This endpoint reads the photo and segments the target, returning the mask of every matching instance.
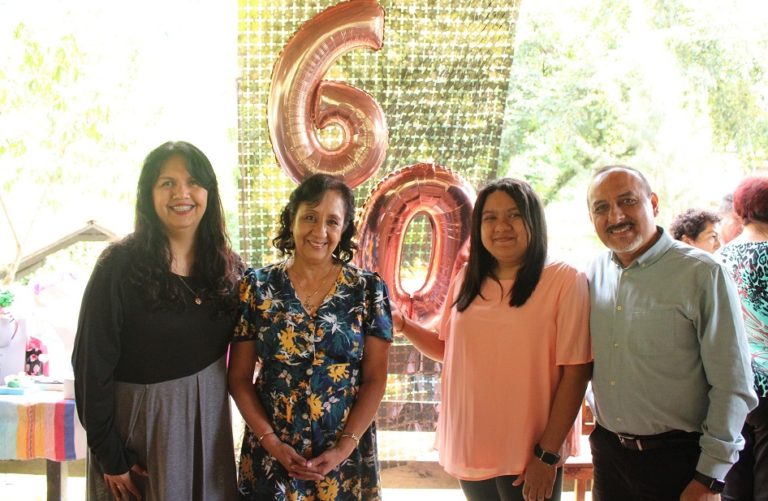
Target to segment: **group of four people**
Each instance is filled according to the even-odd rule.
[[[97,264],[83,299],[73,358],[78,413],[87,432],[89,449],[88,499],[313,500],[381,499],[374,417],[386,387],[388,349],[395,330],[404,333],[423,354],[442,362],[442,400],[436,439],[441,465],[459,480],[468,500],[559,499],[566,440],[591,378],[598,426],[590,438],[595,468],[593,499],[707,499],[715,494],[743,445],[742,426],[754,459],[765,469],[765,418],[749,411],[757,405],[739,298],[732,278],[717,260],[676,241],[654,224],[659,202],[642,173],[627,167],[608,167],[593,175],[588,194],[589,213],[598,235],[609,250],[584,273],[548,255],[544,206],[527,182],[511,179],[494,180],[480,191],[473,212],[468,262],[450,285],[438,327],[431,331],[404,316],[390,301],[382,278],[349,264],[355,250],[354,196],[345,183],[321,173],[307,177],[293,192],[281,215],[275,245],[285,260],[247,272],[228,242],[215,174],[205,154],[187,142],[163,143],[146,158],[138,184],[135,233],[108,248]],[[237,484],[227,387],[246,423]],[[755,312],[747,327],[766,330],[766,288],[759,275],[749,292]],[[733,254],[733,275],[746,276],[765,263],[766,247]],[[768,230],[767,185],[761,199],[749,201],[749,215],[758,230]],[[765,408],[765,358],[753,357],[761,405]],[[750,347],[765,356],[765,338],[750,337]],[[736,483],[753,485],[747,466]]]

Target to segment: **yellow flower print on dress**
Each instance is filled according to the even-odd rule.
[[[334,478],[327,478],[319,482],[318,487],[317,496],[320,501],[332,501],[336,500],[339,490],[339,485],[338,481]]]
[[[277,401],[282,405],[276,406],[275,413],[276,417],[282,417],[287,423],[292,423],[294,419],[293,412],[294,404],[293,399],[285,396],[280,396]],[[281,413],[281,408],[285,410]]]
[[[297,334],[295,331],[293,326],[289,325],[286,329],[280,331],[280,341],[281,351],[289,355],[300,355],[300,350],[296,347],[295,341]]]
[[[314,421],[319,420],[322,416],[323,411],[322,408],[322,402],[318,395],[312,394],[309,399],[310,415],[310,419]]]
[[[315,357],[312,362],[313,367],[314,366],[321,366],[326,365],[325,361],[326,357],[325,353],[321,351],[322,352],[317,352],[315,353]]]
[[[338,382],[343,379],[347,379],[349,377],[349,373],[347,369],[348,364],[333,364],[328,366],[328,375],[334,382]]]

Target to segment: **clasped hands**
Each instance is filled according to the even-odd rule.
[[[315,481],[323,480],[327,474],[349,457],[355,446],[353,440],[341,440],[333,447],[325,451],[316,457],[309,459],[304,458],[290,445],[281,441],[274,433],[262,441],[262,445],[272,456],[276,458],[287,471],[290,477],[302,480]]]

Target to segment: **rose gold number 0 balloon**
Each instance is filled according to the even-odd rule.
[[[420,322],[429,328],[434,326],[440,314],[441,306],[446,301],[449,282],[465,261],[469,238],[471,214],[475,197],[474,189],[459,176],[447,169],[433,164],[421,163],[402,168],[381,181],[366,202],[360,224],[361,231],[358,258],[359,266],[366,269],[375,269],[389,285],[391,297],[407,316]],[[427,215],[432,227],[431,253],[427,275],[423,286],[411,295],[402,288],[399,272],[401,267],[403,240],[409,224],[419,214]]]
[[[275,64],[268,102],[268,126],[273,149],[280,165],[293,180],[298,182],[311,173],[322,172],[340,177],[353,188],[372,176],[384,161],[388,144],[388,132],[383,110],[369,94],[343,83],[322,80],[328,70],[338,57],[348,51],[361,47],[379,50],[383,45],[384,11],[375,0],[353,0],[330,7],[305,23],[288,42]],[[316,128],[321,129],[332,124],[339,126],[345,134],[339,149],[329,150],[317,138]]]

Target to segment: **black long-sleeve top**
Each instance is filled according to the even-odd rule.
[[[106,474],[122,474],[136,463],[135,453],[127,449],[116,431],[113,386],[115,382],[151,384],[192,375],[207,367],[225,354],[233,331],[236,314],[216,315],[211,300],[199,305],[194,303],[192,293],[183,296],[185,303],[174,308],[161,308],[148,304],[144,290],[125,279],[129,264],[129,249],[113,247],[107,250],[97,264],[84,293],[72,357],[75,379],[76,403],[80,419],[87,433],[88,446]],[[202,283],[193,277],[185,278],[186,283],[194,290],[200,290]]]

